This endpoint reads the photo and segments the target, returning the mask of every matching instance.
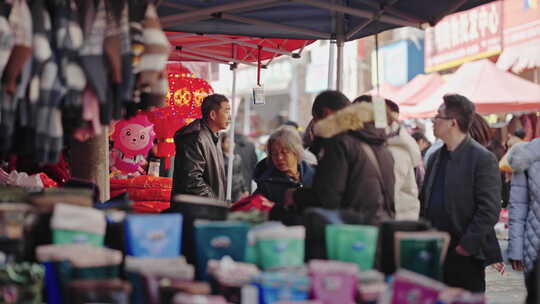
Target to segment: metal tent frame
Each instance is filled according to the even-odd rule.
[[[434,24],[448,14],[480,5],[494,0],[360,0],[217,0],[211,1],[189,0],[164,0],[160,2],[159,11],[164,28],[169,31],[215,34],[228,34],[255,37],[266,37],[311,40],[316,39],[327,39],[335,41],[337,46],[336,89],[342,89],[343,54],[343,42],[371,35],[386,30],[402,26],[421,27],[425,24]],[[189,54],[190,58],[199,60],[200,54]],[[229,58],[213,56],[213,58],[224,62]],[[237,45],[249,46],[245,42],[241,41]],[[237,62],[250,65],[247,60]]]
[[[421,27],[425,24],[433,25],[447,15],[457,11],[465,10],[494,0],[485,0],[340,0],[215,0],[211,1],[191,0],[161,0],[158,10],[162,24],[167,31],[213,35],[217,34],[267,38],[301,39],[306,40],[321,39],[332,40],[337,46],[337,68],[333,68],[333,48],[331,43],[329,63],[328,84],[329,89],[333,86],[334,69],[336,78],[336,90],[342,90],[343,52],[344,42],[375,34],[387,30],[402,26]],[[248,58],[236,58],[236,47],[254,47],[247,42],[241,40],[233,42],[233,57],[214,54],[198,50],[202,45],[176,48],[175,54],[182,52],[181,57],[197,60],[203,60],[230,64],[233,72],[233,82],[232,99],[236,98],[236,67],[238,63],[254,65]],[[231,189],[235,121],[234,116],[231,128],[231,148],[229,156],[229,166],[227,192],[227,198],[230,199]],[[225,40],[216,38],[216,44]],[[285,54],[278,48],[275,52]],[[295,55],[290,52],[284,55]],[[266,65],[274,59],[272,57]]]

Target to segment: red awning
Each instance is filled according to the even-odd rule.
[[[375,87],[368,91],[360,95],[373,95],[371,96],[379,95],[387,99],[389,99],[393,101],[395,100],[395,95],[399,90],[400,88],[393,85],[389,83],[385,82],[380,85],[379,90]]]
[[[426,99],[421,101],[415,106],[403,106],[400,111],[403,118],[423,118],[433,116],[442,103],[444,94],[458,93],[465,96],[475,103],[477,113],[484,114],[540,110],[540,86],[496,67],[494,63],[486,59],[470,62],[464,64],[452,75],[448,77],[447,82]]]
[[[313,42],[314,40],[272,39],[225,35],[203,35],[186,33],[170,32],[166,32],[170,42],[175,48],[170,57],[170,61],[200,61],[224,63],[237,62],[252,65],[260,60],[268,62],[262,64],[267,64],[276,57],[283,55],[287,55],[295,57],[300,53],[305,46]]]
[[[440,86],[444,84],[444,79],[437,73],[430,74],[419,74],[406,84],[400,87],[396,87],[388,83],[383,83],[380,88],[380,95],[397,103],[401,106],[411,106],[426,98],[435,92]],[[377,90],[374,88],[364,93],[370,95],[377,95]]]
[[[395,101],[400,105],[406,105],[410,106],[415,105],[420,101],[428,97],[444,84],[444,79],[437,73],[430,74],[420,74],[416,76],[410,81],[398,90],[395,94]]]
[[[510,70],[515,73],[520,73],[524,70],[529,69],[540,67],[540,39],[536,39],[528,42],[513,46],[508,47],[504,49],[497,62],[497,67],[503,70]]]

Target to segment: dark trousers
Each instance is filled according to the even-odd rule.
[[[475,258],[470,256],[462,256],[457,254],[454,247],[450,247],[446,257],[443,269],[444,283],[449,286],[462,288],[472,292],[485,292],[486,285],[485,282],[485,270],[484,261]]]

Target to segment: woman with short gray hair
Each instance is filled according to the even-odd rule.
[[[255,192],[263,195],[276,204],[270,213],[270,219],[283,221],[286,224],[293,224],[295,215],[293,211],[287,210],[283,207],[283,201],[286,190],[291,188],[310,187],[312,183],[315,169],[302,160],[304,151],[301,138],[299,132],[291,126],[282,126],[272,133],[267,143],[267,149],[268,157],[260,162],[255,170],[254,179],[257,184],[257,189]]]
[[[273,133],[271,135],[267,143],[267,152],[271,161],[279,170],[287,173],[296,180],[298,180],[298,164],[302,161],[303,151],[302,141],[298,131],[290,126],[284,126],[279,128]]]

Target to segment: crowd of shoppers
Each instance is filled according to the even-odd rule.
[[[475,110],[474,104],[463,95],[445,95],[433,120],[436,142],[432,144],[422,132],[410,133],[399,121],[399,106],[391,100],[385,100],[388,126],[384,128],[375,128],[372,96],[366,95],[360,96],[351,103],[347,97],[338,91],[324,91],[315,98],[312,109],[313,118],[301,138],[298,125],[289,123],[278,128],[270,135],[266,147],[267,157],[258,162],[254,147],[247,137],[237,134],[233,175],[233,202],[251,193],[261,194],[275,203],[269,218],[289,225],[301,223],[302,212],[309,207],[354,211],[367,224],[377,225],[388,219],[428,221],[435,229],[447,232],[451,238],[443,269],[443,280],[447,285],[475,292],[485,292],[485,267],[491,265],[504,273],[501,250],[494,231],[501,208],[503,179],[497,163],[502,156],[493,146],[489,125]],[[219,132],[227,128],[230,120],[230,106],[226,96],[215,94],[205,98],[202,105],[203,117],[178,131],[175,137],[177,151],[173,183],[173,194],[191,194],[225,200],[225,163],[230,146],[226,135],[219,136]],[[525,143],[516,135],[507,157],[512,171],[510,202],[510,237],[509,256],[513,269],[524,270],[528,277],[527,284],[534,285],[536,262],[540,245],[540,139]]]

